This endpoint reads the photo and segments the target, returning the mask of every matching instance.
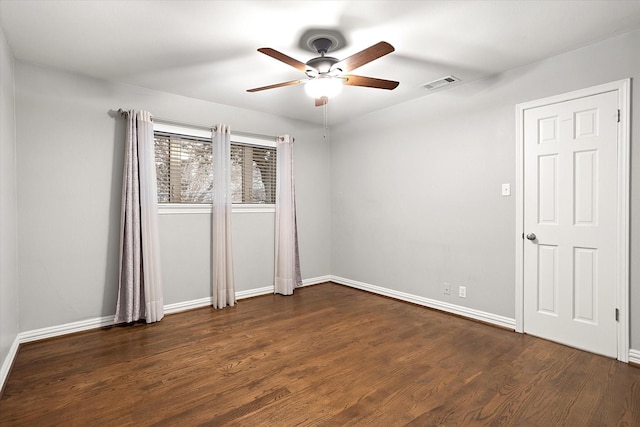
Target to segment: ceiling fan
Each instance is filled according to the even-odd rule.
[[[315,106],[321,106],[327,104],[329,98],[338,94],[342,89],[343,85],[356,86],[393,90],[398,86],[400,82],[369,77],[347,74],[353,70],[394,51],[393,46],[386,42],[382,41],[342,60],[325,55],[332,47],[334,41],[324,37],[320,37],[310,42],[310,43],[320,56],[313,58],[305,63],[299,61],[271,48],[260,48],[258,51],[295,68],[305,73],[309,79],[296,80],[250,89],[246,92],[256,92],[264,90],[304,83],[306,92],[315,99]]]

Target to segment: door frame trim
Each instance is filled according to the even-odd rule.
[[[618,91],[618,108],[621,113],[618,129],[617,180],[617,193],[618,197],[617,214],[618,225],[616,234],[617,260],[616,270],[617,278],[615,286],[616,298],[616,306],[619,310],[619,320],[617,324],[617,360],[628,363],[629,359],[629,257],[630,181],[630,99],[631,78],[620,80],[516,105],[516,182],[515,186],[516,216],[515,250],[516,254],[515,273],[515,331],[524,333],[524,241],[523,236],[524,226],[524,114],[526,110],[608,92]]]

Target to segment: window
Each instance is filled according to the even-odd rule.
[[[211,203],[212,177],[212,158],[211,141],[167,133],[155,132],[154,137],[158,194],[158,203]]]
[[[262,147],[250,145],[232,143],[231,148],[231,179],[232,203],[269,204],[275,204],[275,199],[276,155],[274,147]]]
[[[159,126],[155,123],[154,140],[158,195],[158,202],[161,208],[170,204],[193,205],[206,205],[212,202],[213,179],[211,134],[203,131],[185,132],[184,128],[173,126]],[[275,142],[265,141],[232,135],[231,154],[231,179],[232,203],[239,205],[271,205],[275,203],[276,152]]]

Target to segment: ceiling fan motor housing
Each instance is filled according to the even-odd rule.
[[[317,77],[318,75],[327,74],[331,71],[335,71],[331,69],[333,65],[339,62],[338,58],[322,56],[309,60],[306,64],[308,68],[306,72],[307,76],[312,77]]]
[[[305,64],[309,67],[306,72],[307,76],[311,78],[326,74],[333,70],[331,69],[333,65],[340,61],[337,58],[325,56],[326,53],[331,49],[333,42],[329,38],[321,37],[311,41],[312,45],[321,56],[310,60]]]

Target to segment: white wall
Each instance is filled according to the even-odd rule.
[[[19,331],[18,318],[18,272],[17,215],[15,121],[14,98],[14,67],[12,53],[6,41],[4,33],[0,27],[0,367],[8,369],[8,365],[4,364]],[[3,379],[0,374],[0,388]]]
[[[630,77],[637,79],[640,75],[640,30],[628,34],[501,74],[492,79],[469,83],[363,117],[333,129],[331,142],[332,274],[344,278],[513,318],[515,314],[514,272],[515,198],[500,196],[501,183],[515,183],[515,104]],[[631,258],[637,260],[640,251],[640,150],[633,148],[640,126],[640,111],[636,108],[632,113],[632,155]],[[631,348],[640,348],[640,264],[631,262]],[[458,298],[456,285],[467,286],[467,299]],[[452,296],[443,295],[442,282],[452,283]],[[640,87],[634,79],[632,99],[640,99]]]
[[[114,314],[117,290],[121,181],[123,160],[124,120],[108,113],[113,109],[145,109],[162,118],[207,125],[226,122],[234,130],[269,135],[288,133],[295,137],[296,177],[301,259],[303,278],[319,277],[330,274],[330,236],[323,232],[330,227],[329,200],[329,145],[323,140],[321,128],[271,115],[105,81],[16,61],[16,124],[17,128],[20,262],[20,331],[26,331]],[[210,297],[210,215],[161,215],[160,222],[162,267],[166,305]],[[273,214],[234,213],[234,246],[237,292],[273,285]]]

